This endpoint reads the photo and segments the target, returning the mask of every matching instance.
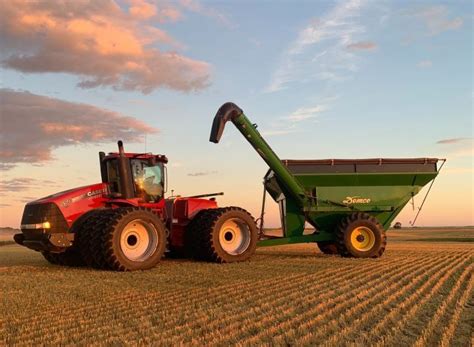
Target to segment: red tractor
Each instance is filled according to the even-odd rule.
[[[25,207],[21,223],[21,233],[15,235],[15,241],[19,244],[40,252],[50,263],[71,266],[85,265],[101,269],[124,271],[148,269],[155,266],[166,253],[172,256],[189,256],[202,260],[222,263],[247,260],[255,251],[258,235],[256,224],[252,216],[246,210],[236,207],[219,208],[214,197],[223,193],[184,197],[165,197],[167,156],[148,153],[125,153],[122,142],[118,141],[119,153],[99,154],[102,183],[71,189],[28,203]]]

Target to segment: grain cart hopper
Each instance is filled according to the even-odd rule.
[[[266,192],[279,204],[283,237],[265,235],[263,231],[263,220],[265,201],[263,203],[258,246],[270,246],[294,243],[316,242],[323,253],[354,257],[378,257],[383,254],[386,244],[386,236],[385,231],[402,209],[426,184],[435,179],[438,173],[437,163],[442,159],[428,158],[404,159],[365,159],[351,160],[341,159],[319,160],[280,160],[259,133],[255,124],[252,124],[239,107],[232,103],[226,103],[220,107],[213,121],[210,142],[218,143],[222,135],[226,122],[231,121],[254,148],[270,168],[264,177],[264,201]],[[315,229],[311,234],[305,233],[306,222]]]

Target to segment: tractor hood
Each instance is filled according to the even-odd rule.
[[[28,216],[33,217],[31,211],[36,211],[39,207],[39,205],[55,205],[54,210],[58,209],[64,218],[69,227],[70,227],[75,220],[84,213],[90,210],[104,206],[108,190],[106,183],[95,184],[71,189],[53,194],[31,202],[26,205],[23,217],[22,224],[26,224],[26,220]],[[33,213],[34,219],[38,219],[38,221],[28,221],[30,223],[38,223],[43,221],[43,216]]]

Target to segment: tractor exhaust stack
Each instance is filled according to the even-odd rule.
[[[135,197],[133,181],[130,165],[130,160],[125,155],[122,141],[118,141],[119,156],[118,159],[118,170],[120,177],[120,191],[122,199],[130,199]]]

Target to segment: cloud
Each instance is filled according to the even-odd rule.
[[[207,171],[203,172],[199,172],[189,173],[186,175],[194,177],[205,176],[215,174],[218,172],[216,171]]]
[[[362,50],[372,51],[374,50],[378,47],[377,46],[374,42],[368,41],[359,41],[361,42],[357,42],[349,44],[346,47],[351,50],[357,50],[355,51]]]
[[[412,15],[422,21],[424,25],[427,29],[430,35],[436,35],[446,31],[459,29],[463,24],[463,20],[461,17],[449,18],[449,11],[447,7],[443,5],[433,5],[424,7],[414,12]]]
[[[417,65],[418,67],[423,68],[428,68],[432,67],[432,61],[428,60],[422,60],[424,61],[420,61]]]
[[[470,138],[450,138],[448,139],[443,139],[436,142],[438,144],[456,144],[468,141],[472,141],[472,139]]]
[[[318,113],[325,111],[327,109],[323,106],[319,105],[318,106],[310,107],[306,107],[300,108],[298,109],[285,119],[291,120],[289,121],[293,122],[299,122],[316,117]]]
[[[443,139],[435,142],[444,146],[446,150],[446,154],[450,157],[467,157],[474,158],[474,139],[467,137],[461,137],[455,138]]]
[[[267,92],[274,92],[286,88],[291,82],[307,82],[316,79],[330,81],[342,81],[352,72],[357,71],[357,57],[354,52],[360,50],[355,48],[365,42],[365,49],[375,48],[370,41],[360,41],[359,37],[365,33],[366,29],[361,23],[360,18],[362,10],[367,2],[363,0],[351,0],[347,2],[340,1],[322,17],[314,21],[300,31],[296,39],[284,53],[280,64],[274,73],[270,82],[266,89]],[[355,45],[353,50],[347,48],[351,45]]]
[[[80,77],[79,87],[86,88],[109,86],[116,90],[132,90],[148,93],[158,88],[169,88],[181,91],[199,90],[208,86],[210,67],[208,63],[184,56],[174,51],[184,46],[162,30],[151,24],[180,20],[181,14],[177,8],[170,5],[161,7],[145,1],[131,0],[129,8],[119,6],[114,0],[94,1],[28,1],[13,0],[0,2],[0,20],[2,27],[0,34],[1,67],[27,73],[69,73]],[[173,49],[165,52],[162,47],[170,47]]]
[[[48,180],[29,178],[12,178],[14,179],[4,180],[0,181],[0,192],[17,192],[26,191],[35,188],[48,186],[53,187],[57,186],[56,182]]]
[[[0,142],[0,162],[4,169],[8,169],[19,163],[40,163],[52,159],[52,150],[64,146],[78,144],[107,142],[121,139],[135,142],[142,138],[144,134],[157,132],[157,130],[134,118],[125,116],[119,113],[85,104],[75,103],[21,91],[16,91],[8,89],[0,89],[1,115]]]
[[[223,25],[229,28],[235,28],[236,24],[231,21],[226,15],[219,11],[214,8],[204,5],[200,2],[196,0],[180,0],[179,3],[184,9],[194,12],[207,17],[215,19]]]

